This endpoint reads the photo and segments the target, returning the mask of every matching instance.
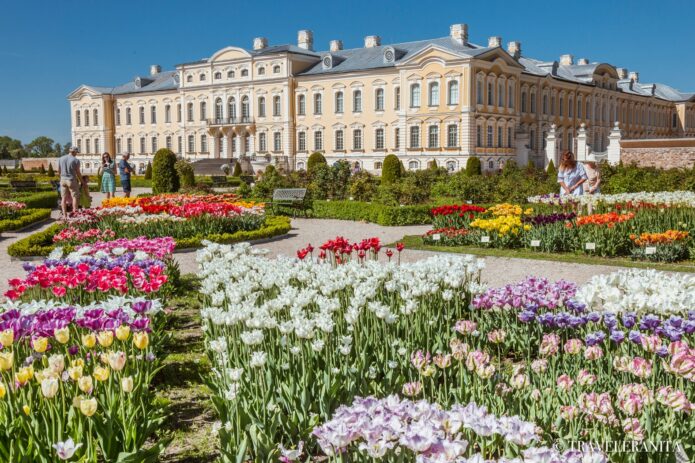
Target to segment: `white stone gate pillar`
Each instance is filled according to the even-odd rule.
[[[577,151],[576,156],[578,161],[581,161],[585,160],[589,153],[588,152],[587,136],[586,123],[581,123],[576,139],[577,143]]]
[[[558,162],[557,159],[557,142],[556,131],[557,127],[556,124],[552,124],[546,138],[545,157],[545,168],[547,168],[551,160],[557,169]]]
[[[620,162],[621,156],[621,150],[620,145],[622,134],[618,121],[616,121],[613,128],[608,136],[607,157],[608,162],[612,165],[616,165]]]

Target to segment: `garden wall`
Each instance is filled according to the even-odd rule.
[[[695,165],[695,138],[683,138],[679,139],[656,139],[634,140],[621,140],[620,144],[621,152],[621,161],[625,164],[634,164],[640,167],[655,167],[664,169],[681,168],[693,168]]]

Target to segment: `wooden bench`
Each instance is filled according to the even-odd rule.
[[[228,186],[228,182],[226,176],[211,176],[212,186],[213,188],[218,187],[224,187]]]
[[[306,188],[291,188],[289,189],[278,189],[274,190],[271,205],[273,213],[281,207],[287,207],[296,210],[302,210],[306,218],[308,206],[306,199]]]
[[[14,191],[18,192],[23,191],[33,191],[37,190],[37,182],[34,180],[11,180],[10,185]]]

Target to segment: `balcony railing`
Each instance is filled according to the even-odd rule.
[[[211,126],[231,125],[235,125],[244,124],[244,125],[253,124],[254,120],[252,117],[234,117],[230,118],[217,118],[207,119],[207,124]]]

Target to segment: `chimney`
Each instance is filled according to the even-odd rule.
[[[340,40],[331,40],[330,43],[330,51],[332,52],[336,52],[342,50],[343,50],[343,42]]]
[[[488,47],[490,48],[497,47],[501,47],[502,42],[502,38],[499,36],[493,36],[488,38]]]
[[[638,83],[639,81],[639,72],[636,72],[634,71],[629,73],[629,79],[634,82]]]
[[[381,40],[379,36],[375,35],[369,35],[371,36],[366,36],[364,40],[364,47],[367,48],[372,48],[377,47],[381,45]]]
[[[267,48],[268,45],[268,41],[266,37],[255,37],[253,41],[253,50],[261,50]]]
[[[577,62],[578,65],[587,65],[589,64],[589,60],[586,58],[579,58]]]
[[[517,41],[512,41],[508,43],[507,50],[508,52],[513,58],[518,59],[521,57],[521,42]]]
[[[304,49],[308,50],[313,51],[313,32],[310,30],[300,30],[298,33],[298,47]]]
[[[468,25],[462,23],[460,24],[454,24],[450,26],[450,38],[454,41],[460,45],[465,46],[468,41]]]
[[[628,79],[628,69],[626,68],[617,68],[616,70],[619,78],[620,80],[624,80]]]
[[[161,71],[161,66],[159,65],[151,65],[150,68],[150,76],[157,76]]]
[[[574,59],[573,55],[569,54],[565,54],[560,57],[560,64],[566,66],[570,66],[574,64]]]

